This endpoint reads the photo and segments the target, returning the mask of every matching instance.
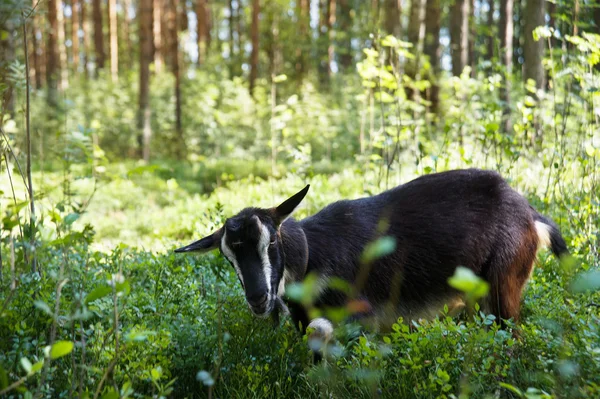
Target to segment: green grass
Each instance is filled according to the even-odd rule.
[[[73,351],[28,378],[20,388],[50,396],[73,395],[81,390],[92,397],[106,373],[101,392],[108,395],[117,386],[122,396],[143,397],[158,396],[193,397],[225,397],[406,397],[431,398],[464,395],[475,397],[548,397],[597,397],[600,392],[600,344],[598,308],[599,292],[574,293],[571,282],[582,272],[596,269],[598,262],[587,231],[598,233],[598,220],[588,213],[596,208],[583,206],[585,191],[574,197],[555,196],[552,203],[544,202],[545,181],[523,178],[534,174],[507,173],[514,184],[528,194],[531,201],[560,223],[577,260],[574,265],[561,265],[545,251],[525,292],[519,341],[509,333],[490,326],[491,320],[482,315],[473,320],[445,318],[408,326],[400,323],[387,335],[359,332],[351,326],[340,327],[332,357],[319,366],[313,366],[306,341],[285,318],[276,329],[270,321],[252,318],[235,275],[220,255],[186,256],[170,253],[174,247],[206,234],[239,209],[247,205],[272,206],[309,181],[312,189],[297,217],[305,217],[338,198],[353,198],[384,189],[375,183],[375,175],[346,170],[331,175],[291,176],[269,181],[255,175],[237,176],[221,186],[204,181],[201,186],[184,166],[139,168],[132,164],[110,165],[98,181],[92,201],[73,224],[65,223],[65,216],[73,211],[64,199],[61,171],[36,174],[42,196],[39,201],[41,245],[37,252],[42,275],[28,273],[18,241],[16,251],[17,288],[11,293],[8,267],[4,267],[0,303],[7,303],[0,320],[0,363],[10,383],[25,375],[20,359],[42,360],[53,328],[57,339],[76,343]],[[72,180],[70,202],[77,203],[90,196],[95,184],[91,177]],[[118,275],[125,281],[99,299],[87,302]],[[61,286],[60,305],[57,312],[57,286]],[[8,246],[3,245],[3,259],[9,259]],[[86,171],[74,168],[71,173],[86,176]],[[52,210],[62,216],[51,223]]]

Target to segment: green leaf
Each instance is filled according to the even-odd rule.
[[[112,292],[112,288],[111,287],[106,285],[102,285],[97,287],[91,292],[88,294],[85,300],[85,303],[88,304],[96,300],[104,297]]]
[[[73,342],[67,341],[58,341],[52,345],[50,352],[50,358],[52,359],[56,359],[64,356],[68,354],[72,351],[74,346]]]
[[[396,238],[389,236],[384,236],[368,244],[364,250],[361,259],[363,263],[368,263],[393,253],[396,248]]]
[[[102,394],[101,399],[119,399],[120,396],[119,393],[111,389],[103,395]]]
[[[37,372],[41,370],[44,364],[44,360],[43,359],[33,364],[33,365],[31,369],[31,374],[35,374]]]
[[[80,214],[78,213],[69,213],[64,219],[64,223],[68,226],[73,224],[80,216]]]
[[[579,274],[570,285],[570,291],[574,293],[591,292],[600,290],[600,270],[592,270]]]
[[[35,302],[34,300],[34,306],[46,314],[50,316],[53,316],[53,314],[49,306],[45,302],[40,300],[36,300]]]
[[[23,368],[26,372],[28,374],[30,374],[32,369],[32,365],[30,361],[25,357],[24,357],[20,359],[20,363]]]
[[[447,280],[450,286],[460,291],[464,292],[473,299],[476,300],[486,295],[489,289],[489,284],[479,277],[475,275],[471,269],[459,266],[455,271],[454,275]]]
[[[519,396],[519,397],[523,397],[523,395],[522,391],[512,385],[506,383],[500,382],[499,384],[501,387],[506,389]]]

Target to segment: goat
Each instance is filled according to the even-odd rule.
[[[568,253],[565,242],[555,224],[540,214],[496,172],[474,169],[467,169],[426,175],[374,196],[353,200],[343,200],[330,204],[313,216],[297,221],[290,216],[308,192],[309,185],[276,207],[271,209],[247,208],[227,220],[224,225],[212,234],[175,251],[177,252],[208,251],[218,248],[235,270],[243,288],[251,311],[258,317],[264,317],[284,307],[282,299],[287,284],[302,281],[308,273],[316,273],[321,279],[340,278],[351,284],[357,284],[360,276],[366,277],[360,284],[358,299],[369,305],[360,317],[373,317],[376,323],[391,325],[401,317],[408,320],[426,316],[461,297],[447,282],[458,266],[467,267],[490,284],[486,309],[499,320],[518,319],[522,290],[531,274],[538,247],[549,247],[559,257]],[[333,323],[322,316],[309,320],[307,310],[295,302],[287,301],[294,324],[304,332],[308,326],[327,341],[333,333]],[[394,238],[396,245],[392,252],[373,261],[366,276],[361,275],[361,255],[368,244],[383,234]],[[347,305],[350,298],[341,291],[325,287],[318,293],[315,308],[337,307]],[[381,233],[381,226],[388,227]]]

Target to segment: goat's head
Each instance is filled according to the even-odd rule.
[[[284,258],[281,237],[279,233],[280,226],[291,214],[308,192],[309,184],[305,188],[276,207],[268,209],[256,208],[247,208],[227,220],[224,225],[212,234],[177,250],[174,252],[204,252],[219,248],[224,256],[234,268],[245,292],[248,304],[253,313],[259,317],[266,317],[273,311],[277,296],[281,294],[279,285],[284,273]]]

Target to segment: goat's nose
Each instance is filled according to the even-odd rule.
[[[259,294],[255,295],[249,296],[247,298],[249,304],[254,308],[259,308],[263,307],[266,303],[268,298],[267,294]]]

